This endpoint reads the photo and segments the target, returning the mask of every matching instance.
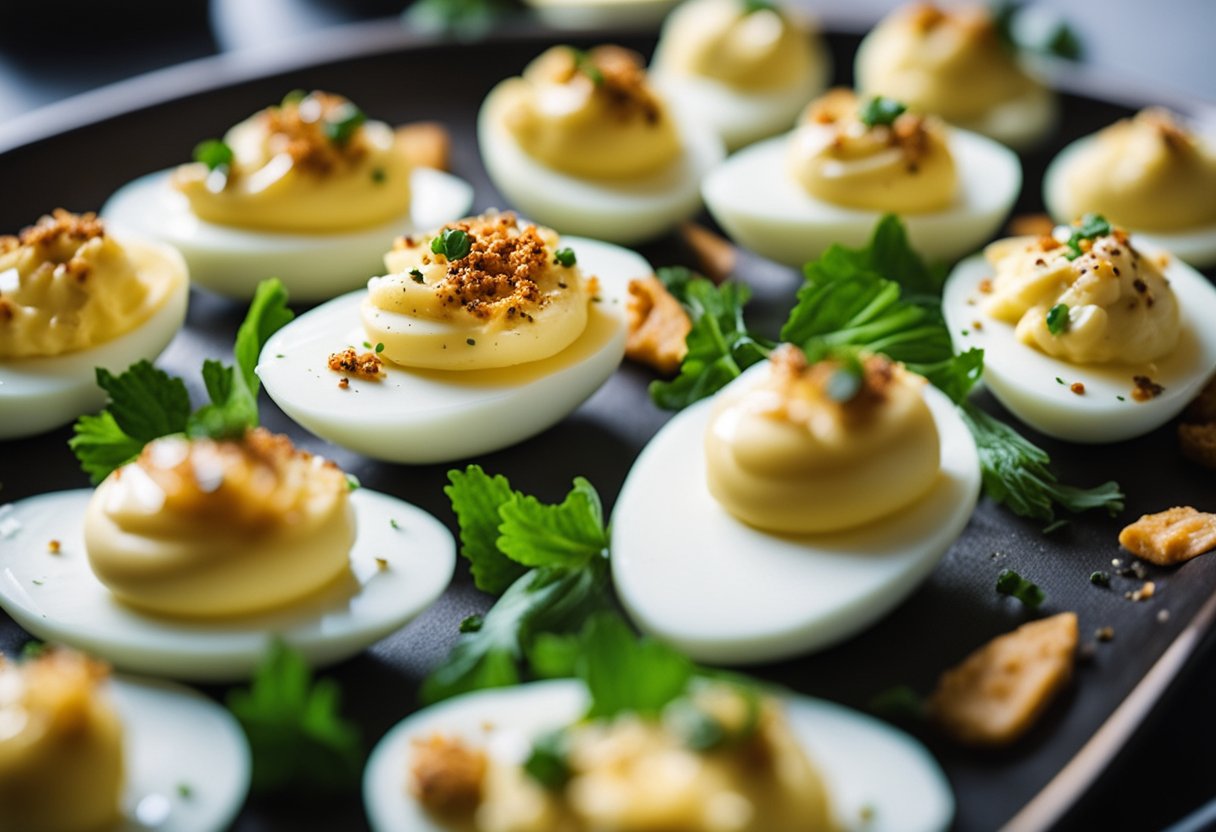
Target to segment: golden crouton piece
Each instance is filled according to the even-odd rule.
[[[1009,744],[1026,732],[1071,677],[1078,638],[1078,625],[1075,613],[1068,612],[1025,624],[1012,632],[998,637],[969,655],[960,665],[943,673],[929,701],[929,711],[936,722],[954,739],[969,745],[995,746]]]
[[[692,222],[684,222],[679,229],[680,237],[689,250],[695,262],[696,270],[716,284],[721,284],[733,273],[736,261],[736,250],[730,242],[712,231]]]
[[[691,320],[681,305],[655,276],[631,280],[628,287],[629,297],[627,302],[628,334],[625,354],[632,360],[652,367],[666,375],[676,374],[687,351],[685,340],[691,328]]]
[[[1200,392],[1196,398],[1190,403],[1184,413],[1184,420],[1188,422],[1201,423],[1211,423],[1216,422],[1216,376],[1214,376]]]
[[[442,814],[469,813],[480,803],[487,766],[486,754],[481,750],[470,748],[458,739],[437,734],[414,742],[410,786],[411,791],[423,806],[430,811]]]
[[[396,143],[413,166],[449,170],[451,139],[446,127],[437,122],[426,121],[411,123],[397,127],[395,131]]]
[[[1216,515],[1200,512],[1191,507],[1174,507],[1162,512],[1145,516],[1124,528],[1119,535],[1119,544],[1143,559],[1161,566],[1176,565],[1216,548]]]
[[[1178,427],[1178,432],[1180,447],[1185,457],[1198,464],[1208,468],[1216,470],[1216,421],[1199,424],[1182,423]]]

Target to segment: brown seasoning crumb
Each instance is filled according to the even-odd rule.
[[[328,368],[333,371],[349,374],[361,379],[372,381],[379,381],[382,377],[383,362],[377,354],[371,351],[359,353],[351,346],[341,352],[330,354],[328,361]],[[349,378],[344,378],[338,384],[345,388],[349,382]]]

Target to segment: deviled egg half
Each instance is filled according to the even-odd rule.
[[[1014,203],[1021,184],[1021,167],[1016,155],[998,143],[977,134],[947,126],[936,118],[907,112],[901,103],[885,98],[858,99],[850,90],[835,89],[810,104],[794,132],[744,148],[710,172],[701,186],[706,204],[717,222],[739,244],[773,260],[797,267],[819,256],[833,243],[856,246],[865,244],[878,217],[892,212],[902,216],[913,246],[929,260],[953,260],[972,251],[995,233]]]
[[[16,832],[128,832],[151,828],[172,832],[210,832],[228,827],[238,812],[249,788],[250,756],[244,733],[230,713],[201,695],[169,683],[111,677],[107,666],[73,651],[51,647],[36,657],[11,662],[0,655],[0,788],[0,829]]]
[[[693,682],[685,695],[666,706],[661,714],[622,713],[611,717],[587,718],[587,692],[579,682],[562,680],[469,694],[420,711],[390,731],[372,753],[364,778],[364,799],[374,832],[442,832],[449,829],[482,832],[585,832],[608,829],[624,832],[676,829],[686,832],[823,832],[844,828],[870,808],[866,830],[940,832],[949,826],[955,804],[943,774],[926,750],[902,732],[845,708],[802,696],[769,694],[722,683]]]
[[[527,66],[522,76],[505,80],[489,93],[477,117],[480,153],[493,183],[512,205],[531,218],[562,232],[627,244],[658,237],[701,208],[699,186],[702,176],[725,155],[720,141],[711,129],[688,117],[652,89],[638,55],[617,46],[603,46],[584,52],[565,46],[552,47]]]
[[[988,136],[1017,149],[1026,149],[1043,139],[1058,118],[1058,103],[1053,93],[1025,70],[1012,47],[1001,42],[990,8],[977,4],[948,9],[929,2],[916,2],[895,10],[864,39],[857,52],[855,67],[856,86],[863,95],[882,95],[900,100],[917,112],[936,115],[957,126]]]
[[[523,0],[542,22],[556,29],[568,29],[582,32],[605,29],[619,30],[626,29],[635,29],[653,32],[679,0]]]
[[[1173,418],[1193,399],[1216,368],[1216,289],[1205,277],[1169,254],[1146,246],[1101,218],[1090,214],[1077,225],[1059,227],[1053,236],[1012,238],[991,243],[984,253],[961,262],[947,279],[942,306],[956,349],[984,348],[984,383],[1015,416],[1042,433],[1080,443],[1117,442],[1147,433]]]
[[[6,540],[8,580],[0,585],[0,604],[24,628],[41,638],[88,650],[122,668],[187,679],[232,680],[247,677],[257,665],[272,634],[278,634],[318,665],[346,658],[404,625],[440,595],[454,572],[455,550],[451,534],[432,516],[393,497],[351,487],[345,475],[330,462],[294,448],[288,439],[258,428],[233,441],[168,436],[150,442],[134,461],[114,470],[94,491],[67,491],[30,498],[6,508],[16,532]]]
[[[691,0],[680,5],[665,21],[650,69],[656,87],[683,109],[717,131],[729,150],[790,129],[807,103],[825,88],[831,68],[829,56],[814,27],[794,9],[786,9],[765,0]]]
[[[167,246],[114,235],[92,214],[76,215],[60,209],[15,236],[0,236],[0,439],[30,436],[59,426],[103,405],[104,395],[95,382],[96,367],[118,372],[141,359],[154,360],[169,344],[184,321],[188,297],[188,272],[180,253]]]
[[[634,252],[592,240],[559,236],[552,230],[519,221],[512,213],[492,213],[447,225],[428,235],[400,238],[384,260],[390,273],[370,280],[367,290],[344,295],[301,316],[271,337],[263,350],[257,372],[269,395],[291,418],[320,437],[375,459],[412,463],[450,461],[506,447],[538,433],[562,419],[600,387],[622,361],[625,340],[624,301],[630,279],[651,273],[650,265]]]
[[[1068,145],[1047,168],[1043,186],[1044,201],[1055,220],[1067,223],[1089,212],[1099,213],[1134,232],[1138,241],[1164,249],[1198,267],[1216,265],[1216,141],[1189,128],[1181,119],[1163,108],[1150,108]]]
[[[368,120],[361,110],[342,96],[321,92],[291,95],[230,128],[223,140],[204,141],[195,151],[196,162],[136,179],[113,195],[101,212],[115,226],[174,245],[186,257],[197,285],[233,298],[250,299],[258,282],[271,274],[279,277],[296,301],[322,300],[360,285],[378,269],[379,257],[396,236],[463,216],[473,201],[471,186],[443,171],[411,166],[391,127],[383,122]]]
[[[748,664],[785,658],[832,645],[869,626],[901,602],[930,572],[964,528],[979,496],[980,472],[975,443],[950,400],[918,376],[880,356],[864,357],[856,367],[835,358],[809,364],[800,349],[786,344],[711,399],[692,406],[669,422],[642,452],[625,482],[613,515],[612,568],[618,596],[639,627],[707,663]]]

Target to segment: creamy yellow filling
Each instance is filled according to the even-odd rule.
[[[826,202],[851,208],[909,214],[937,211],[947,208],[956,200],[958,177],[943,125],[933,119],[906,113],[898,116],[892,123],[867,125],[860,118],[862,103],[849,91],[838,88],[809,105],[802,123],[791,136],[787,160],[792,174],[808,193]]]
[[[58,209],[15,237],[0,237],[0,359],[53,356],[94,347],[132,331],[152,317],[187,279],[185,264],[176,253],[164,247],[134,242],[120,243],[107,233],[101,221],[91,214],[79,216]]]
[[[726,395],[715,408],[705,436],[707,485],[714,498],[735,517],[762,530],[780,533],[824,533],[854,527],[888,516],[921,498],[937,480],[940,464],[940,441],[935,422],[922,394],[925,380],[878,356],[866,358],[860,376],[834,360],[807,366],[800,350],[788,345],[773,355],[770,376],[758,385]]]
[[[35,659],[13,664],[0,656],[0,832],[97,832],[114,827],[120,820],[120,799],[124,773],[122,729],[117,713],[102,688],[108,673],[104,667],[74,652],[55,650]]]
[[[655,61],[656,68],[675,73],[712,79],[742,91],[760,91],[785,88],[795,85],[812,72],[817,59],[817,45],[806,28],[786,12],[775,7],[749,7],[741,0],[699,0],[682,5],[665,28]]]
[[[858,88],[865,94],[891,96],[918,112],[934,114],[954,123],[980,120],[996,107],[1042,88],[1020,67],[1011,49],[1001,43],[989,12],[979,5],[944,11],[931,3],[912,3],[890,14],[868,35],[857,57]]]
[[[173,175],[173,185],[188,198],[192,212],[203,220],[218,224],[270,231],[306,233],[338,232],[383,224],[406,215],[410,204],[410,165],[390,126],[378,121],[359,121],[353,104],[340,96],[317,92],[265,109],[231,128],[224,138],[234,157],[230,164],[213,169],[200,162],[180,166]]]
[[[679,135],[667,105],[651,90],[638,56],[618,47],[600,47],[584,53],[562,46],[549,49],[526,67],[522,78],[509,79],[494,90],[495,112],[523,151],[546,166],[581,178],[624,179],[648,175],[669,167],[682,153]]]
[[[1060,172],[1065,184],[1062,209],[1072,217],[1095,211],[1122,225],[1148,231],[1171,231],[1216,223],[1216,148],[1183,126],[1167,110],[1149,109],[1105,129]]]
[[[574,342],[586,329],[595,280],[586,278],[577,263],[577,252],[563,248],[556,233],[544,227],[521,226],[513,214],[489,214],[447,225],[434,235],[399,239],[384,261],[391,274],[371,279],[361,313],[368,342],[383,344],[381,358],[403,366],[456,370],[470,370],[513,366],[552,357]]]
[[[188,440],[182,437],[164,437],[147,445],[137,461],[116,470],[96,490],[86,510],[85,541],[89,562],[95,574],[120,601],[152,612],[179,616],[222,617],[257,612],[289,604],[317,591],[347,572],[356,524],[344,474],[331,463],[293,448],[287,438],[256,428],[239,441]]]
[[[992,243],[984,252],[995,271],[991,294],[982,302],[985,313],[1016,326],[1015,335],[1022,342],[1055,357],[1078,364],[1119,362],[1142,363],[1163,357],[1172,351],[1180,338],[1178,303],[1158,264],[1134,249],[1123,232],[1117,229],[1111,234],[1082,242],[1085,252],[1070,261],[1067,247],[1052,238],[1013,238]]]

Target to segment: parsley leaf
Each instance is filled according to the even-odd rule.
[[[255,791],[281,792],[286,790],[338,793],[350,788],[358,782],[362,764],[362,755],[357,728],[339,714],[340,689],[332,679],[324,679],[313,684],[311,671],[302,655],[276,638],[255,674],[250,689],[230,691],[226,704],[239,721],[249,740],[253,758],[252,785]]]
[[[1027,440],[1011,428],[972,404],[966,403],[959,409],[974,438],[979,452],[985,493],[995,501],[1005,504],[1016,514],[1049,523],[1056,520],[1056,507],[1075,513],[1102,507],[1113,515],[1123,509],[1124,496],[1116,482],[1107,482],[1088,490],[1061,484],[1049,466],[1050,458],[1046,452]]]
[[[771,343],[748,332],[742,315],[751,291],[743,284],[728,282],[718,286],[686,269],[660,269],[657,276],[686,308],[693,325],[686,338],[687,352],[676,378],[670,381],[655,380],[649,387],[650,396],[659,407],[670,410],[679,410],[718,391],[750,366],[766,358],[773,347]]]
[[[1012,596],[1031,609],[1038,609],[1047,597],[1042,589],[1013,570],[1006,569],[999,574],[996,581],[996,590],[999,594]]]
[[[326,138],[336,145],[344,145],[350,141],[354,134],[367,120],[365,113],[351,102],[345,102],[331,112],[325,121],[323,127]]]
[[[622,713],[635,713],[645,717],[658,717],[666,705],[683,695],[694,674],[695,667],[689,659],[661,642],[645,637],[638,639],[630,628],[616,614],[606,612],[590,617],[581,638],[582,650],[576,668],[578,677],[586,684],[591,700],[587,718],[610,718]]]
[[[470,465],[465,471],[453,470],[448,473],[449,485],[443,489],[450,500],[459,524],[462,556],[470,562],[475,584],[482,591],[494,594],[502,593],[525,572],[526,568],[498,550],[499,507],[517,497],[506,478],[501,475],[490,477],[478,465]]]
[[[234,153],[230,146],[221,140],[209,139],[197,144],[192,153],[194,161],[203,163],[211,171],[219,170],[227,172],[234,160]]]
[[[74,436],[68,443],[95,486],[115,469],[135,458],[146,443],[158,437],[184,431],[190,411],[189,395],[181,379],[172,377],[145,360],[134,365],[117,377],[102,367],[96,370],[97,383],[109,396],[107,407],[99,414],[81,416],[74,425]]]
[[[1076,225],[1072,226],[1071,234],[1066,243],[1069,251],[1064,254],[1069,260],[1073,260],[1081,256],[1084,252],[1080,242],[1111,234],[1111,225],[1102,215],[1093,213],[1086,213]]]
[[[1049,332],[1053,335],[1057,335],[1064,332],[1068,329],[1070,320],[1069,315],[1069,308],[1066,304],[1060,303],[1052,307],[1048,312],[1046,318],[1046,322]]]
[[[528,567],[554,567],[568,569],[581,569],[594,557],[607,557],[608,534],[604,526],[602,507],[598,494],[588,481],[580,477],[575,479],[573,488],[561,505],[544,505],[533,497],[521,495],[499,507],[501,537],[497,541],[498,549],[510,560]]]
[[[907,110],[906,105],[894,99],[883,96],[873,96],[860,108],[859,117],[862,123],[868,127],[883,126],[889,126],[901,115]]]
[[[461,229],[448,228],[443,230],[440,234],[431,240],[430,246],[432,253],[444,255],[448,261],[458,260],[468,255],[471,249],[471,241],[467,232]]]

